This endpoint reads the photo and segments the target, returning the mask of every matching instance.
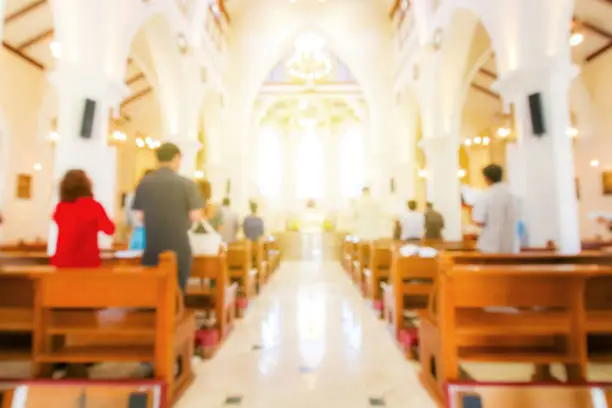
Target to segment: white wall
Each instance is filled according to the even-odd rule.
[[[580,184],[580,212],[581,234],[583,238],[593,236],[597,234],[607,235],[606,230],[588,218],[588,213],[592,211],[603,211],[612,213],[612,195],[604,196],[602,192],[602,171],[612,171],[612,116],[609,111],[612,104],[612,77],[610,73],[612,66],[612,51],[607,53],[591,63],[583,66],[581,76],[592,98],[592,105],[594,126],[581,134],[578,139],[575,146],[575,170]],[[590,167],[590,161],[594,159],[600,160],[601,165],[597,168]],[[583,131],[583,126],[578,122],[578,127]]]
[[[48,203],[52,189],[52,149],[39,132],[38,114],[46,87],[46,78],[43,72],[3,49],[0,52],[0,114],[6,127],[0,130],[3,138],[1,148],[5,148],[4,143],[8,141],[10,148],[10,154],[0,153],[0,160],[8,162],[0,164],[0,175],[3,179],[5,187],[1,198],[0,207],[4,216],[4,224],[0,227],[2,242],[11,242],[22,239],[29,240],[39,237],[45,239],[52,210]],[[28,174],[33,175],[32,200],[16,200],[16,180],[18,174]],[[34,163],[40,163],[43,167],[42,171],[37,172],[33,170]]]

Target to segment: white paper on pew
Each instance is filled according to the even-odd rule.
[[[130,259],[137,258],[141,256],[142,256],[143,252],[142,250],[125,250],[123,251],[119,251],[115,252],[115,257],[119,259]]]
[[[612,214],[599,211],[594,211],[589,213],[588,214],[588,218],[592,220],[596,220],[600,218],[603,218],[609,221],[612,221]]]
[[[496,314],[494,313],[501,314],[514,314],[519,313],[521,312],[517,309],[512,307],[485,307],[484,309],[486,312]]]
[[[461,193],[464,201],[466,205],[473,206],[485,196],[485,190],[476,189],[466,185],[463,185],[461,189]]]
[[[430,247],[424,247],[419,249],[419,257],[424,258],[435,258],[439,252],[435,249]]]
[[[110,308],[98,312],[97,316],[100,323],[112,324],[124,320],[126,312],[126,309],[118,308]]]
[[[400,248],[400,254],[403,256],[411,256],[415,255],[419,253],[419,247],[415,245],[405,245]]]

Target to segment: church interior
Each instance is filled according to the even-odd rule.
[[[0,0],[0,345],[0,408],[70,407],[189,408],[241,407],[245,408],[506,407],[612,408],[612,142],[605,139],[612,128],[612,0]],[[203,198],[203,205],[188,208],[185,220],[213,225],[197,245],[213,244],[213,250],[193,250],[187,285],[176,284],[181,265],[180,253],[161,252],[155,267],[146,264],[152,220],[138,203],[139,188],[164,165],[160,153],[169,143],[181,152],[174,175]],[[94,198],[114,226],[111,234],[96,233],[97,266],[60,267],[53,261],[63,233],[57,215],[67,174],[82,169]],[[508,219],[513,250],[489,250],[495,239]],[[435,238],[427,236],[432,212],[443,221]],[[138,227],[146,231],[147,243],[136,249],[132,243]],[[252,239],[252,220],[263,223],[263,231]],[[194,227],[183,231],[195,249]],[[75,258],[83,251],[78,242],[70,250]],[[499,181],[487,171],[492,165],[500,171]]]

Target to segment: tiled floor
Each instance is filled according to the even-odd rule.
[[[435,406],[418,382],[416,365],[405,360],[383,323],[377,319],[337,263],[287,262],[252,306],[213,360],[197,364],[197,379],[176,408],[242,407],[251,408],[362,408],[373,406],[430,408]]]

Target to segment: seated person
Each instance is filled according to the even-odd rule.
[[[401,226],[401,240],[405,242],[419,242],[423,238],[425,223],[425,218],[423,214],[417,211],[417,202],[411,199],[407,204],[407,210],[404,210],[399,216],[399,222]]]
[[[251,200],[250,204],[251,214],[244,219],[243,224],[243,228],[244,234],[246,238],[253,242],[257,242],[264,234],[264,222],[262,218],[257,215],[258,207],[257,203]]]

